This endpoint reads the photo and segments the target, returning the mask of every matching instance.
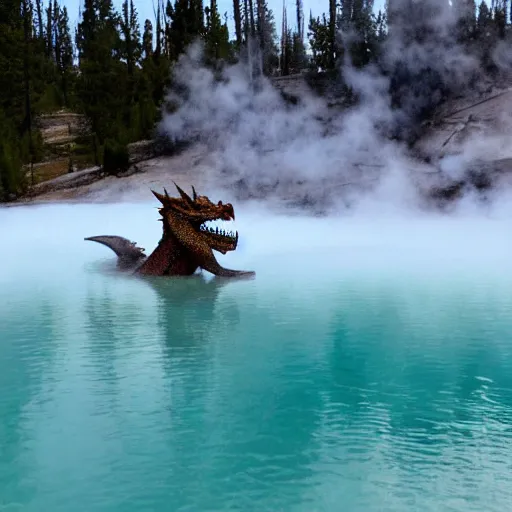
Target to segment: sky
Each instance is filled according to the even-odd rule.
[[[320,16],[323,12],[327,13],[329,4],[328,0],[303,0],[303,6],[305,17],[305,29],[307,33],[307,23],[310,11],[316,16]],[[149,19],[154,22],[153,3],[156,5],[156,1],[146,0],[134,0],[134,5],[138,11],[141,30],[145,19]],[[61,0],[61,5],[67,6],[70,20],[70,27],[73,34],[78,20],[79,5],[83,4],[83,0]],[[227,11],[230,31],[230,36],[234,37],[233,30],[233,0],[218,0],[218,8],[222,17]],[[281,31],[281,25],[283,6],[283,0],[267,0],[270,9],[274,12],[278,35]],[[287,7],[289,26],[295,21],[295,0],[285,0]],[[384,0],[375,0],[375,6],[377,10],[384,5]],[[120,10],[122,2],[122,0],[113,0],[116,7]]]

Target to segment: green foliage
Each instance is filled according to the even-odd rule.
[[[241,10],[238,2],[237,44],[230,40],[226,14],[220,15],[216,0],[210,0],[208,7],[203,7],[203,0],[169,0],[158,2],[155,24],[145,19],[142,32],[133,0],[124,0],[118,13],[112,0],[84,0],[75,37],[71,36],[68,10],[56,0],[6,0],[0,3],[0,104],[1,164],[0,169],[1,197],[19,193],[24,187],[26,174],[22,166],[55,156],[68,156],[74,162],[100,164],[105,158],[106,168],[114,170],[127,165],[123,148],[130,142],[151,137],[165,107],[166,92],[171,83],[173,65],[189,44],[200,38],[204,43],[206,63],[215,68],[219,62],[233,62],[243,42]],[[38,123],[39,114],[49,114],[62,109],[83,113],[87,121],[75,142],[44,147]],[[258,23],[265,73],[270,74],[278,66],[274,17],[263,0],[255,0]]]
[[[2,200],[10,199],[11,194],[15,196],[21,191],[24,180],[22,173],[21,163],[16,145],[10,140],[0,141],[0,196]]]
[[[284,10],[280,50],[273,11],[268,8],[267,0],[233,0],[235,33],[232,41],[228,29],[228,14],[219,13],[218,0],[166,0],[157,2],[155,21],[145,20],[141,28],[133,0],[124,0],[118,13],[112,0],[84,0],[75,37],[71,36],[68,10],[56,0],[2,0],[0,4],[0,178],[0,200],[23,192],[27,186],[26,166],[52,154],[67,156],[78,166],[103,163],[108,172],[118,172],[128,166],[127,143],[152,137],[154,128],[165,111],[173,108],[166,100],[166,92],[171,83],[173,65],[190,44],[199,39],[203,44],[206,64],[214,68],[223,63],[231,63],[247,54],[250,40],[253,56],[259,54],[260,61],[257,66],[267,76],[300,72],[310,63],[312,70],[323,69],[330,76],[336,73],[341,61],[347,61],[357,68],[378,61],[387,36],[388,18],[399,21],[406,40],[423,42],[435,36],[426,23],[414,21],[408,9],[418,9],[425,21],[434,11],[436,6],[414,1],[397,12],[373,13],[373,0],[323,0],[327,14],[309,20],[308,33],[304,37],[304,18],[301,0],[295,0],[296,21],[290,29]],[[493,49],[497,41],[507,37],[508,2],[481,2],[477,14],[474,0],[452,2],[454,8],[464,9],[455,28],[457,39],[490,68],[493,64]],[[44,147],[37,117],[63,108],[85,114],[87,126],[73,144]],[[309,55],[306,54],[305,38],[309,43]]]
[[[103,153],[103,169],[106,173],[115,175],[127,170],[129,167],[129,154],[127,145],[110,139],[105,142]]]
[[[50,113],[55,111],[59,109],[62,104],[63,106],[64,100],[62,89],[55,83],[47,83],[45,87],[37,101],[35,107],[39,113]]]
[[[167,56],[174,62],[196,38],[205,36],[204,14],[202,0],[175,0],[174,5],[168,0],[167,1],[165,12],[166,18],[164,21],[165,45],[167,52]]]
[[[42,136],[38,130],[35,130],[31,133],[25,132],[18,142],[20,156],[23,163],[34,163],[40,161],[44,154]]]
[[[26,172],[22,165],[39,161],[44,156],[42,138],[35,122],[40,113],[53,111],[62,107],[64,95],[59,82],[59,69],[56,58],[61,48],[71,49],[71,37],[61,16],[62,12],[56,0],[50,1],[45,10],[41,0],[35,0],[35,5],[28,0],[10,0],[0,4],[0,84],[0,169],[1,197],[6,198],[23,192],[26,182]],[[67,58],[68,68],[72,66],[72,52]],[[68,44],[62,41],[67,37]],[[57,25],[60,21],[59,31]]]
[[[262,67],[265,75],[270,75],[279,67],[279,51],[277,43],[278,39],[276,29],[274,14],[272,10],[268,8],[267,2],[263,0],[260,0],[261,4],[260,11],[262,14],[262,21],[258,20],[258,30],[261,32],[260,37],[262,47],[262,56],[263,60]]]
[[[341,12],[335,12],[335,29],[345,34],[344,42],[338,40],[332,41],[332,25],[333,21],[324,14],[320,17],[310,18],[309,29],[310,44],[313,55],[312,63],[313,67],[325,70],[333,69],[338,59],[345,58],[354,66],[360,68],[378,59],[382,45],[386,37],[386,16],[380,10],[377,15],[372,10],[373,2],[366,0],[353,0],[349,2],[342,2]]]
[[[488,69],[494,68],[494,63],[492,57],[492,52],[495,44],[498,38],[503,38],[505,34],[505,29],[506,19],[505,10],[503,6],[490,9],[486,2],[482,0],[478,8],[478,13],[476,21],[476,34],[478,42],[477,49],[482,65]]]
[[[0,199],[5,200],[12,194],[19,192],[24,182],[21,164],[20,148],[16,141],[16,130],[12,123],[9,122],[4,112],[0,108]]]
[[[316,18],[310,17],[308,34],[310,47],[312,52],[312,57],[311,64],[314,68],[327,69],[332,69],[332,59],[330,41],[329,23],[325,14]]]
[[[2,71],[0,74],[0,89],[2,93],[0,96],[0,108],[8,119],[17,127],[21,125],[24,115],[24,97],[22,84],[23,82],[23,29],[21,16],[17,11],[13,12],[11,11],[6,12],[8,4],[4,4],[0,1],[0,68]]]
[[[460,43],[465,44],[473,40],[476,35],[476,17],[475,19],[476,5],[475,0],[468,0],[463,6],[456,26],[457,34],[457,38]]]
[[[214,63],[221,60],[225,61],[230,58],[231,48],[229,41],[229,33],[226,20],[223,24],[217,8],[217,4],[216,0],[211,0],[211,6],[204,9],[206,17],[206,38],[205,55],[207,62]]]
[[[78,26],[77,33],[77,45],[80,69],[80,73],[76,87],[79,106],[90,120],[92,129],[100,145],[108,138],[115,138],[123,120],[124,97],[127,91],[127,76],[123,71],[125,65],[120,59],[123,55],[121,38],[119,31],[121,21],[118,15],[114,10],[111,0],[86,0],[82,21]]]

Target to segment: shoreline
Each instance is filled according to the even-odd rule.
[[[204,188],[211,180],[211,167],[204,161],[207,156],[206,148],[197,145],[172,156],[160,156],[137,161],[131,165],[129,171],[117,176],[107,175],[98,167],[93,167],[65,175],[37,184],[22,197],[12,202],[0,203],[0,207],[9,207],[64,203],[69,204],[112,204],[124,201],[142,202],[153,197],[151,189],[170,188],[174,180],[183,187],[190,187],[191,183],[197,188]]]
[[[382,181],[379,176],[368,182],[338,183],[336,178],[329,182],[322,180],[306,182],[280,180],[276,177],[276,183],[268,188],[257,187],[249,189],[243,179],[230,183],[226,188],[215,186],[215,181],[221,181],[222,177],[214,165],[207,165],[205,148],[194,148],[179,155],[152,158],[133,165],[135,169],[121,176],[107,176],[98,168],[88,169],[53,179],[35,186],[44,191],[37,193],[29,193],[16,201],[0,203],[0,208],[8,208],[64,204],[69,205],[136,203],[152,202],[153,197],[152,190],[174,189],[173,181],[187,192],[193,185],[201,196],[222,193],[229,197],[218,197],[224,201],[236,201],[240,203],[265,202],[267,207],[272,210],[301,211],[313,215],[326,215],[331,208],[336,208],[333,191],[347,189],[348,194],[354,193],[361,199],[369,198]],[[445,212],[453,206],[468,192],[477,192],[485,202],[490,195],[507,189],[512,190],[512,158],[502,158],[491,161],[478,163],[476,171],[456,180],[445,180],[434,168],[419,161],[411,163],[407,180],[417,194],[420,208]],[[331,190],[331,198],[325,195],[327,190]],[[190,159],[195,159],[195,165],[190,165]],[[342,203],[344,198],[340,195],[339,199]]]

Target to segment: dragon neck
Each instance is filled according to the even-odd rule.
[[[172,234],[164,234],[157,247],[135,272],[141,275],[163,276],[166,275],[191,275],[197,270],[198,265],[193,255],[182,245],[178,241]]]

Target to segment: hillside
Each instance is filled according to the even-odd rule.
[[[242,177],[228,170],[214,149],[203,144],[195,144],[173,156],[155,157],[151,140],[130,145],[131,160],[134,164],[129,171],[118,177],[106,176],[99,167],[69,174],[36,185],[23,201],[95,201],[148,200],[150,188],[168,187],[171,179],[187,185],[191,183],[206,190],[228,189],[237,200],[258,199],[275,199],[290,205],[316,209],[326,205],[333,196],[349,195],[354,190],[371,190],[378,181],[382,166],[369,152],[366,158],[352,164],[359,178],[348,184],[343,174],[304,179],[276,174],[274,181],[265,182],[263,175],[248,181],[243,170],[238,170]],[[509,141],[512,125],[506,113],[512,111],[512,81],[507,78],[498,83],[488,84],[461,97],[448,101],[437,109],[431,119],[424,124],[424,134],[403,157],[403,162],[412,180],[425,198],[441,206],[470,190],[487,195],[512,176],[512,152]],[[71,115],[56,115],[46,119],[44,131],[47,143],[57,148],[73,143],[73,126],[77,126],[78,117]],[[301,76],[273,82],[282,92],[300,97],[307,88]]]
[[[52,113],[39,115],[36,121],[36,125],[42,137],[43,149],[43,158],[41,162],[25,166],[29,181],[32,185],[55,178],[67,173],[90,166],[90,158],[89,151],[80,144],[80,139],[86,131],[86,121],[83,115],[72,112],[63,110]]]

